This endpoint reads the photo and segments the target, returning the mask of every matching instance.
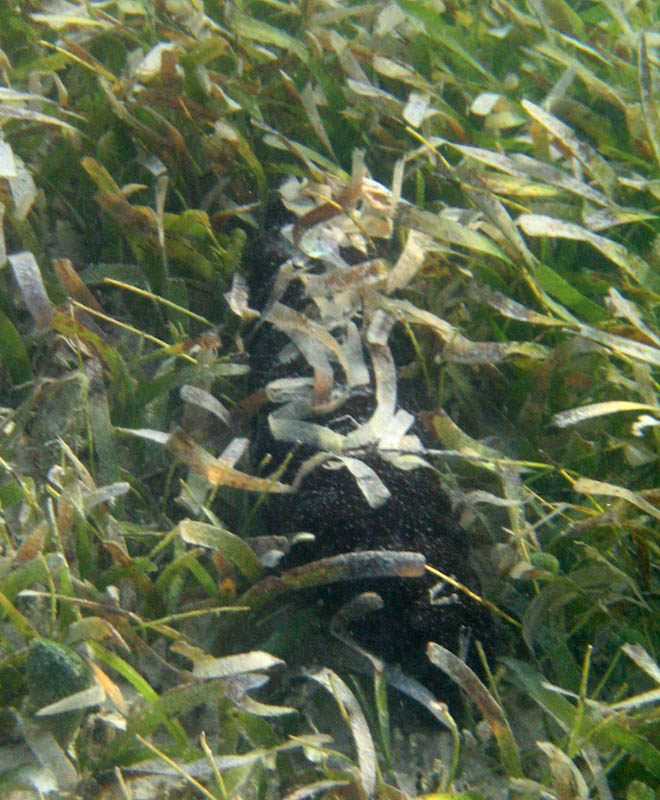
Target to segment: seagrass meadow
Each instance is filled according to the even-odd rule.
[[[359,2],[328,0],[128,0],[0,3],[0,799],[308,800],[548,798],[651,800],[660,794],[660,11],[652,0],[386,0]]]

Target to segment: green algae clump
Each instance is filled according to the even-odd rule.
[[[84,659],[70,648],[48,639],[36,639],[29,645],[26,662],[26,683],[29,693],[29,707],[33,712],[93,686],[92,670]],[[76,710],[41,718],[40,722],[50,731],[61,745],[66,745],[74,736],[82,720],[83,711]]]

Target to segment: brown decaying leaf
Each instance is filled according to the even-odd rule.
[[[351,180],[348,186],[340,192],[336,200],[331,200],[316,207],[298,219],[294,225],[293,243],[297,246],[304,231],[320,223],[328,220],[340,214],[355,208],[361,197],[366,170],[364,163],[364,155],[362,151],[356,150],[353,155],[353,166]]]
[[[126,716],[129,712],[129,705],[122,693],[120,688],[96,663],[92,661],[90,666],[96,680],[106,694],[122,715]]]
[[[361,289],[368,286],[379,283],[387,277],[387,266],[383,259],[374,259],[362,262],[352,267],[334,271],[329,271],[321,275],[305,275],[301,278],[306,287],[308,295],[312,297],[334,297],[349,289]]]
[[[103,309],[87,286],[82,281],[78,274],[74,269],[70,260],[63,258],[53,259],[53,267],[60,283],[70,296],[77,300],[81,303],[99,312],[103,312]]]
[[[546,348],[541,345],[529,342],[473,342],[458,332],[456,328],[446,321],[430,312],[419,308],[407,300],[383,299],[382,305],[398,318],[402,318],[414,325],[418,324],[428,328],[437,334],[447,346],[443,356],[450,361],[469,364],[493,364],[518,355],[536,359],[544,359],[547,354]]]
[[[15,555],[15,563],[26,562],[37,556],[41,552],[48,530],[47,523],[44,521],[24,540]]]
[[[157,221],[154,213],[150,208],[133,206],[121,195],[115,194],[99,189],[93,196],[103,210],[120,222],[130,230],[136,232],[157,244]]]
[[[204,475],[211,484],[228,486],[249,491],[285,493],[293,491],[291,486],[273,480],[251,476],[232,467],[230,463],[216,458],[195,442],[182,429],[177,429],[169,438],[167,444],[168,450],[177,458],[196,472]]]
[[[151,597],[154,593],[154,584],[146,575],[134,566],[133,560],[129,554],[124,551],[119,543],[107,540],[103,542],[105,548],[110,554],[117,564],[124,568],[127,574],[146,597]]]
[[[613,355],[654,365],[660,367],[660,348],[644,344],[631,339],[616,335],[585,325],[577,325],[576,329],[580,336],[605,346],[611,351]]]

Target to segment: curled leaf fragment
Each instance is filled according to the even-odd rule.
[[[388,501],[391,495],[388,489],[371,467],[359,459],[343,456],[339,459],[347,468],[356,480],[357,484],[371,508],[378,508]]]

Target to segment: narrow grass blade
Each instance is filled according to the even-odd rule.
[[[354,695],[342,679],[331,670],[326,667],[315,673],[308,673],[308,677],[319,684],[335,698],[342,714],[348,723],[356,746],[362,787],[367,797],[373,797],[376,791],[377,771],[377,765],[375,749],[368,727],[366,719]]]
[[[608,719],[592,719],[588,707],[580,729],[580,734],[583,739],[590,738],[595,745],[606,751],[615,746],[619,747],[657,779],[660,778],[660,751],[641,733],[637,733],[631,725],[631,721],[622,714],[616,714]],[[505,658],[504,662],[510,669],[514,683],[527,693],[568,732],[572,727],[576,710],[568,700],[549,688],[546,681],[532,666],[513,659]]]
[[[462,688],[477,706],[489,724],[497,742],[504,767],[509,775],[513,777],[522,777],[523,775],[519,752],[512,732],[503,710],[485,686],[472,670],[460,659],[444,647],[430,641],[427,648],[427,654],[432,663],[443,671]]]
[[[189,543],[209,548],[226,557],[240,569],[243,574],[251,583],[259,578],[263,571],[260,561],[252,549],[243,539],[220,527],[187,519],[179,523],[179,532],[183,540]]]
[[[643,30],[639,36],[638,59],[638,72],[641,101],[643,114],[649,139],[657,165],[660,166],[660,123],[658,106],[655,97],[652,75],[650,67],[647,46],[646,35]]]

